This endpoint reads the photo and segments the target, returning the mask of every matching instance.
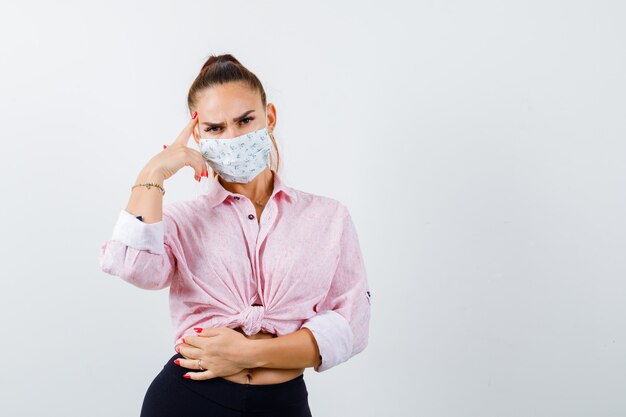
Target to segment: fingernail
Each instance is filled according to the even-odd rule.
[[[194,328],[194,331],[198,332],[198,333],[202,331],[202,328]]]
[[[177,346],[176,349],[177,352],[180,353],[180,346]]]
[[[175,364],[180,365],[180,360],[178,359],[177,358],[174,362]]]
[[[167,147],[167,145],[163,145],[163,149],[166,149]]]
[[[188,378],[190,378],[190,376],[186,374],[184,375],[183,376],[183,377]]]
[[[182,338],[182,342],[185,343],[186,343],[184,338]]]
[[[197,111],[196,110],[193,114],[192,119],[195,119],[197,115]]]

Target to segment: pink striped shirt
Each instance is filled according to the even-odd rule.
[[[183,335],[196,334],[193,327],[241,327],[248,336],[263,331],[282,336],[307,326],[312,332],[318,345],[322,359],[321,365],[313,368],[318,372],[332,368],[360,352],[367,346],[370,316],[370,294],[356,229],[346,206],[333,198],[316,195],[292,188],[285,184],[274,170],[274,188],[258,223],[254,205],[246,196],[226,190],[216,177],[210,179],[209,193],[195,199],[164,204],[162,221],[154,223],[144,223],[125,210],[120,211],[111,239],[101,245],[99,260],[102,271],[120,278],[139,288],[153,290],[169,287],[170,313],[174,332],[174,345],[181,343]]]

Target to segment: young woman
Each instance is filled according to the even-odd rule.
[[[132,187],[129,203],[120,213],[111,238],[101,246],[100,264],[103,271],[144,289],[156,290],[169,287],[171,316],[175,332],[175,351],[146,391],[141,417],[169,416],[203,412],[207,416],[253,415],[290,416],[311,416],[303,370],[309,366],[320,373],[349,359],[367,347],[370,316],[370,294],[357,234],[347,207],[337,200],[291,188],[278,175],[279,152],[272,132],[276,125],[276,108],[267,102],[264,89],[257,77],[230,55],[210,56],[192,85],[187,98],[191,118],[176,140],[156,155],[144,166]],[[186,165],[194,168],[196,181],[205,175],[210,182],[209,192],[196,199],[163,204],[164,182]],[[186,146],[191,135],[201,151]]]

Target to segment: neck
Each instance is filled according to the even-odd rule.
[[[267,167],[252,180],[248,183],[244,183],[226,182],[223,178],[218,176],[218,180],[222,185],[228,191],[246,196],[249,199],[254,202],[260,201],[264,203],[266,199],[270,196],[273,191],[274,178],[273,173],[269,167]]]

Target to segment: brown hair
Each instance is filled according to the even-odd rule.
[[[252,90],[258,91],[265,111],[267,103],[265,90],[256,75],[243,66],[239,61],[230,54],[217,55],[211,55],[204,64],[189,90],[187,102],[190,113],[192,108],[196,107],[198,93],[215,85],[225,84],[231,82],[244,82],[248,84]],[[274,150],[274,154],[270,153],[270,168],[276,172],[278,172],[280,157],[277,144],[272,133],[270,133],[270,137],[273,143]],[[218,174],[208,166],[213,176]]]

